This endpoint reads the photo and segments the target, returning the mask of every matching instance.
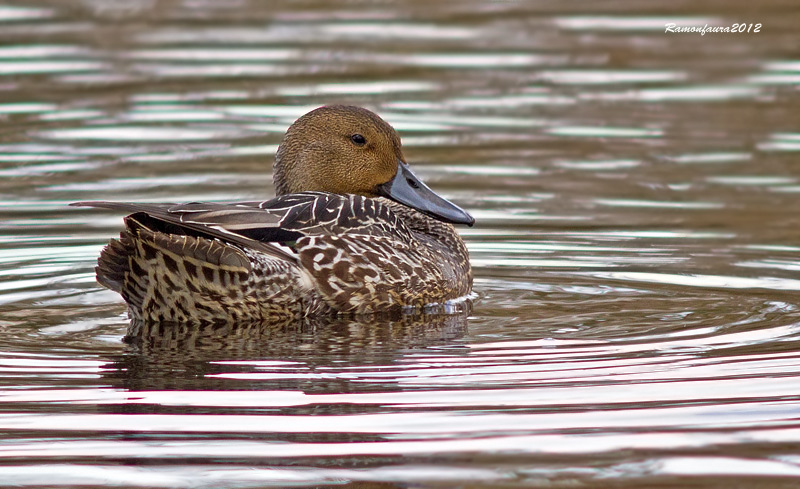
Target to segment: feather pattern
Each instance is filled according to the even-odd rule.
[[[473,280],[467,249],[451,223],[473,225],[474,219],[462,209],[434,193],[412,172],[403,155],[399,136],[390,125],[369,110],[351,106],[324,106],[307,113],[292,124],[277,150],[273,175],[278,197],[267,201],[223,203],[156,203],[80,202],[72,205],[96,207],[129,213],[119,240],[113,240],[101,253],[96,270],[99,283],[123,295],[133,320],[186,322],[268,320],[338,314],[365,314],[444,302],[469,294]]]
[[[441,302],[469,294],[472,279],[466,247],[452,226],[387,199],[304,191],[260,202],[163,204],[104,202],[80,202],[73,204],[131,212],[119,241],[112,241],[100,257],[97,272],[100,283],[121,293],[129,304],[133,319],[170,321],[273,318],[277,316],[298,317],[330,313],[362,314]]]

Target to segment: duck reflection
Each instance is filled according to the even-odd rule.
[[[444,313],[440,311],[412,314],[373,315],[365,318],[308,318],[294,322],[286,321],[250,323],[215,323],[199,324],[132,321],[124,341],[128,344],[128,351],[106,366],[106,378],[120,387],[132,390],[193,390],[290,389],[321,393],[350,391],[350,381],[330,374],[352,367],[375,365],[392,365],[412,350],[451,345],[466,333],[471,306],[467,301]],[[454,353],[462,348],[446,349]],[[327,375],[320,375],[320,369],[325,370]]]

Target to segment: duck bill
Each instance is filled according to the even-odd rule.
[[[400,203],[408,206],[437,219],[454,224],[465,224],[472,227],[476,219],[458,206],[436,194],[413,173],[405,162],[398,160],[398,172],[391,181],[378,186],[378,194]]]

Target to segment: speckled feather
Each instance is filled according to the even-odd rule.
[[[282,196],[268,201],[225,204],[135,204],[108,202],[86,202],[81,204],[133,212],[119,240],[106,247],[98,261],[97,274],[101,284],[122,294],[134,319],[169,321],[255,320],[280,316],[296,317],[338,313],[362,314],[441,302],[469,294],[472,278],[466,247],[453,226],[386,199],[310,192]]]
[[[350,106],[325,106],[303,115],[288,129],[275,157],[274,176],[278,197],[264,202],[165,204],[81,202],[72,205],[99,207],[131,213],[125,220],[125,230],[102,251],[96,271],[99,283],[123,295],[133,320],[181,322],[238,321],[395,311],[405,306],[423,306],[465,296],[471,291],[472,275],[466,247],[452,225],[430,216],[471,225],[474,221],[466,212],[435,194],[409,170],[402,153],[399,136],[389,124],[367,109]]]

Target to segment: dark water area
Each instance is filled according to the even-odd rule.
[[[199,0],[37,0],[0,2],[0,487],[141,487],[164,488],[277,487],[796,487],[800,482],[800,6],[795,1],[427,2]],[[271,162],[287,125],[311,108],[330,103],[357,104],[375,110],[400,131],[408,160],[429,186],[474,214],[477,226],[460,229],[470,249],[478,297],[469,313],[226,328],[144,325],[126,342],[129,325],[123,300],[96,284],[93,267],[103,245],[121,231],[122,217],[105,210],[66,207],[78,200],[171,201],[252,200],[272,197]],[[665,33],[665,23],[687,26],[753,24],[748,33]]]

